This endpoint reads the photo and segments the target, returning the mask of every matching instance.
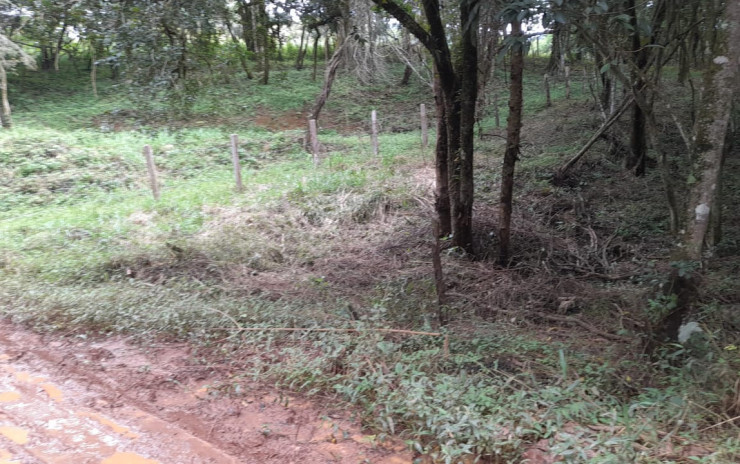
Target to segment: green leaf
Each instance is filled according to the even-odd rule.
[[[567,363],[564,352],[561,348],[559,351],[559,362],[561,370],[561,372],[563,380],[567,377]]]
[[[611,63],[607,63],[603,65],[600,70],[600,74],[604,74],[604,73],[608,72],[611,66]]]

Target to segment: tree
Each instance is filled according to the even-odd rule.
[[[435,207],[441,235],[452,235],[452,244],[473,253],[472,233],[473,181],[473,154],[478,65],[477,36],[479,0],[462,0],[459,5],[458,23],[452,29],[458,31],[456,37],[460,52],[458,61],[453,58],[450,43],[452,31],[447,29],[442,19],[442,9],[439,0],[421,0],[421,8],[427,24],[423,24],[412,15],[410,6],[389,0],[372,0],[376,5],[395,19],[421,42],[432,56],[435,72],[435,93],[437,102],[438,126],[435,154],[436,182]]]
[[[13,70],[19,63],[31,69],[36,69],[36,61],[20,47],[3,34],[0,34],[0,91],[2,102],[2,107],[0,110],[0,120],[2,127],[8,129],[12,127],[11,108],[8,98],[8,91],[7,73]]]
[[[670,229],[674,233],[679,231],[680,214],[669,157],[670,150],[664,146],[660,136],[661,130],[654,107],[655,102],[661,99],[660,83],[664,66],[694,39],[688,39],[700,30],[699,25],[705,21],[691,22],[685,18],[692,18],[684,12],[686,5],[682,2],[671,2],[664,0],[653,2],[614,1],[568,0],[553,0],[553,12],[556,19],[571,26],[580,40],[591,47],[599,64],[603,64],[599,71],[602,75],[607,73],[626,90],[630,92],[634,101],[631,125],[630,149],[625,160],[625,167],[632,169],[637,176],[645,173],[648,143],[656,153],[670,217]],[[716,25],[706,32],[720,29]],[[715,19],[707,19],[714,25]]]
[[[689,196],[685,233],[685,257],[693,261],[701,261],[705,249],[708,242],[712,219],[720,214],[720,203],[717,196],[722,180],[721,176],[725,152],[725,143],[734,96],[737,92],[738,80],[740,73],[740,2],[726,2],[724,18],[724,39],[716,43],[712,55],[712,59],[704,73],[704,84],[701,107],[698,114],[694,139],[695,151],[692,158],[691,186]]]
[[[34,42],[33,46],[39,49],[41,60],[41,69],[48,71],[52,70],[59,71],[59,62],[62,51],[72,40],[67,30],[78,26],[83,17],[84,11],[81,0],[68,0],[49,2],[42,2],[31,0],[20,0],[15,2],[17,8],[30,16],[24,28],[23,33]]]
[[[524,51],[525,45],[522,41],[522,29],[521,18],[518,11],[510,12],[511,20],[511,37],[514,41],[512,47],[509,107],[509,114],[507,122],[507,135],[506,148],[502,168],[501,183],[499,229],[499,253],[498,260],[500,265],[505,266],[509,265],[511,221],[513,197],[514,172],[520,149],[520,135],[522,123]]]

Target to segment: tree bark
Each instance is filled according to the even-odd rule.
[[[53,64],[55,72],[59,72],[60,68],[59,69],[60,57],[61,53],[64,42],[64,38],[66,34],[67,23],[65,19],[62,26],[54,51],[54,57]]]
[[[245,44],[246,50],[252,52],[256,52],[255,29],[255,23],[251,7],[253,6],[245,0],[239,0],[237,6],[237,14],[239,15],[242,35],[242,38]]]
[[[692,169],[696,181],[692,186],[689,196],[686,233],[686,251],[688,259],[696,261],[701,260],[710,227],[712,216],[719,213],[717,194],[721,180],[721,171],[724,159],[726,138],[734,95],[738,85],[737,76],[740,71],[740,2],[728,2],[726,6],[725,17],[729,25],[726,46],[714,51],[712,60],[704,74],[704,88],[701,107],[697,119],[695,139],[695,150]]]
[[[5,68],[5,64],[4,60],[0,60],[0,91],[2,102],[2,108],[0,111],[0,123],[4,129],[8,129],[12,128],[11,108],[8,100],[7,85],[7,74]]]
[[[247,79],[253,79],[253,75],[249,68],[246,54],[241,52],[239,39],[237,37],[232,28],[231,23],[228,18],[225,18],[225,23],[233,44],[237,48],[236,52],[242,69],[245,72]]]
[[[313,65],[312,80],[315,82],[317,78],[318,61],[318,45],[321,35],[321,34],[317,27],[315,30],[316,34],[314,38],[313,49]]]
[[[270,65],[271,42],[269,32],[268,18],[266,10],[265,0],[258,0],[256,5],[258,9],[258,20],[259,38],[262,50],[262,67],[263,75],[261,81],[263,85],[269,84]]]
[[[299,44],[298,53],[296,59],[295,68],[298,70],[302,70],[304,65],[305,47],[306,40],[305,34],[306,36],[306,27],[304,24],[301,29],[301,35]]]
[[[565,33],[565,27],[563,24],[556,22],[553,28],[551,51],[550,57],[545,71],[550,74],[556,74],[560,72],[563,54],[562,46],[563,36]]]
[[[630,138],[630,153],[625,159],[624,165],[625,169],[634,170],[635,176],[642,176],[645,172],[647,148],[647,140],[645,130],[646,119],[642,108],[637,103],[633,107]],[[647,63],[647,56],[645,50],[642,46],[638,24],[636,4],[636,0],[628,0],[627,8],[630,19],[630,24],[632,28],[631,41],[631,49],[636,69],[633,69],[632,76],[632,83],[633,93],[642,93],[646,83],[642,79],[642,73]]]
[[[90,73],[90,77],[93,94],[94,98],[98,98],[97,85],[97,72],[96,45],[94,41],[91,41],[89,45],[91,57],[90,58],[91,62]]]
[[[444,135],[438,132],[436,157],[444,156],[438,149],[446,145],[446,158],[450,214],[446,217],[446,210],[437,211],[440,223],[440,231],[448,230],[445,221],[451,220],[452,246],[463,246],[459,239],[471,236],[470,231],[460,230],[467,225],[461,220],[466,216],[458,214],[461,209],[460,199],[461,151],[461,120],[460,81],[452,62],[452,58],[447,39],[447,32],[440,13],[440,5],[438,0],[422,0],[422,7],[429,27],[423,27],[404,9],[392,0],[373,0],[374,3],[396,19],[404,27],[420,41],[433,57],[437,83],[444,107],[444,114],[436,117],[445,117],[446,140],[442,142],[438,139]],[[436,164],[444,163],[437,158]],[[445,204],[438,202],[438,207]]]
[[[435,73],[434,88],[437,129],[437,135],[435,147],[435,175],[436,179],[435,188],[435,207],[440,237],[446,237],[452,233],[451,222],[451,211],[449,191],[448,144],[447,143],[447,120],[443,93],[441,87],[437,73]]]
[[[510,95],[509,106],[509,116],[507,122],[507,140],[501,178],[499,244],[499,253],[498,260],[500,265],[508,267],[510,259],[510,244],[514,175],[515,164],[520,150],[520,138],[523,101],[523,77],[524,57],[523,44],[519,43],[513,46],[511,61]],[[512,36],[519,38],[522,36],[521,21],[512,21]]]
[[[407,64],[405,67],[403,76],[399,84],[401,86],[407,86],[409,83],[413,70],[410,65]]]
[[[325,73],[324,84],[322,90],[317,97],[308,116],[308,120],[314,120],[318,121],[320,113],[327,100],[329,97],[333,83],[335,79],[337,70],[342,60],[342,53],[345,45],[350,42],[347,40],[336,49],[334,54],[328,64]],[[311,139],[309,135],[306,136],[306,147],[309,148]]]
[[[692,175],[697,179],[690,188],[684,244],[676,252],[675,257],[678,262],[685,261],[701,263],[713,218],[719,211],[717,192],[720,185],[726,138],[733,100],[738,85],[737,76],[740,71],[740,2],[727,2],[724,15],[726,25],[724,40],[718,40],[712,54],[713,59],[704,73],[704,91],[695,131],[696,140]],[[702,276],[700,267],[691,267],[688,273],[673,269],[663,292],[667,295],[676,295],[676,309],[660,321],[653,330],[653,339],[649,341],[648,350],[652,351],[657,344],[667,339],[675,341],[684,318],[690,311],[695,301]]]
[[[461,53],[460,106],[460,143],[461,151],[460,174],[460,195],[459,206],[455,220],[457,222],[458,238],[457,244],[467,252],[473,254],[472,218],[473,214],[474,188],[473,168],[477,94],[478,90],[478,46],[476,34],[477,22],[471,21],[473,10],[479,1],[461,2],[460,8],[461,24],[463,24]]]

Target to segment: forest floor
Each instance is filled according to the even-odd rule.
[[[0,250],[0,337],[3,373],[1,430],[28,434],[28,446],[0,437],[7,454],[42,463],[52,448],[94,438],[84,458],[99,462],[121,452],[169,463],[184,462],[166,447],[146,448],[170,430],[199,450],[192,459],[235,459],[239,462],[399,462],[558,462],[738,462],[740,439],[735,421],[740,410],[740,284],[740,210],[740,164],[736,146],[726,165],[724,241],[716,248],[691,317],[703,330],[686,344],[666,344],[650,357],[644,351],[654,323],[671,311],[673,302],[659,291],[669,272],[687,264],[670,259],[676,240],[669,233],[658,169],[638,179],[621,167],[619,143],[598,142],[562,184],[554,185],[551,176],[601,124],[586,82],[573,82],[573,99],[565,100],[562,83],[554,79],[553,106],[546,108],[537,61],[526,81],[523,144],[517,172],[511,267],[495,267],[498,185],[504,131],[487,112],[476,156],[475,257],[445,247],[442,253],[446,303],[438,306],[431,259],[432,149],[420,147],[417,104],[433,108],[428,88],[418,82],[408,88],[381,83],[361,87],[351,76],[341,74],[321,119],[322,163],[316,168],[303,148],[302,113],[319,89],[306,72],[290,71],[266,87],[233,78],[206,88],[188,117],[174,116],[158,107],[138,108],[118,96],[115,84],[99,83],[102,98],[92,101],[83,75],[30,74],[10,83],[17,126],[0,137]],[[678,154],[670,160],[676,179],[686,178],[683,144],[669,115],[664,115],[664,144]],[[152,145],[163,191],[160,201],[152,200],[140,151],[144,144]],[[245,192],[235,192],[230,169],[229,134],[240,134]],[[370,107],[379,110],[381,156],[372,157],[368,132]],[[45,409],[69,416],[71,435],[54,435],[54,419],[42,419]],[[690,100],[680,86],[666,86],[675,108]],[[501,102],[507,100],[501,74],[492,87]],[[613,130],[615,140],[628,140],[626,122]],[[689,111],[680,111],[677,118],[688,128]]]

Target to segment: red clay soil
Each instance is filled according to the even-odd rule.
[[[226,394],[213,386],[228,384],[234,373],[195,363],[189,347],[183,344],[150,344],[144,348],[132,345],[122,338],[112,338],[97,342],[37,335],[0,321],[0,464],[217,464],[360,463],[391,464],[412,463],[412,457],[399,442],[377,443],[350,420],[348,411],[322,408],[303,399],[282,395],[263,386],[248,385],[238,394]]]

